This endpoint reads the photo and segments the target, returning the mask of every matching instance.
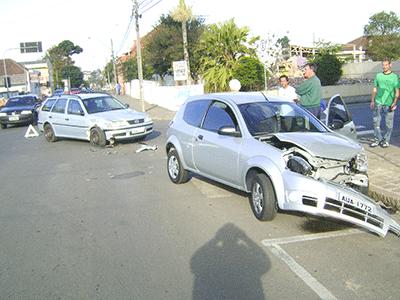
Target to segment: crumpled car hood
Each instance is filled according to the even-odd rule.
[[[361,146],[351,140],[333,133],[313,133],[294,132],[290,133],[278,133],[274,135],[281,141],[292,143],[308,151],[312,156],[341,160],[348,160],[360,152]]]

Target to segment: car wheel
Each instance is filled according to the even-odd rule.
[[[176,149],[172,148],[168,153],[167,164],[167,168],[169,177],[172,182],[176,184],[186,183],[189,179],[189,172],[183,168],[180,159],[176,150]]]
[[[91,129],[90,134],[90,141],[91,145],[100,147],[104,147],[106,144],[106,137],[104,131],[97,127],[95,127]]]
[[[45,137],[48,142],[54,142],[58,139],[57,138],[53,129],[51,125],[47,123],[47,124],[44,125],[44,133]]]
[[[6,129],[7,128],[7,124],[1,124],[1,129]]]
[[[260,173],[253,176],[250,186],[251,188],[251,193],[249,197],[250,205],[254,214],[256,218],[262,221],[269,221],[275,218],[278,208],[277,204],[276,197],[272,183],[269,177],[264,174]]]

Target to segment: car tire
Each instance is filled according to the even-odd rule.
[[[7,128],[7,124],[1,124],[1,129],[6,129]]]
[[[255,216],[258,220],[263,221],[269,221],[274,219],[277,213],[278,209],[275,192],[271,181],[269,177],[262,173],[260,173],[253,176],[250,182],[250,191],[249,199],[250,205]]]
[[[189,172],[183,168],[183,167],[178,154],[175,148],[171,148],[168,153],[167,162],[167,169],[169,177],[172,182],[176,184],[179,184],[187,182],[190,178],[189,176]]]
[[[91,145],[99,147],[104,147],[106,144],[106,137],[104,131],[102,130],[98,127],[95,127],[91,129],[90,134],[90,141]]]
[[[48,142],[54,142],[58,139],[57,138],[53,129],[51,125],[47,123],[47,124],[44,125],[44,133],[45,137]]]

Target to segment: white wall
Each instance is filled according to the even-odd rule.
[[[376,74],[382,71],[382,66],[381,62],[370,62],[366,62],[354,63],[347,63],[342,66],[343,73],[342,77],[347,78],[361,78],[374,79]],[[392,64],[392,71],[395,73],[400,74],[400,61],[393,61]]]
[[[204,94],[204,87],[202,84],[186,86],[158,86],[157,82],[151,81],[143,81],[143,97],[146,102],[157,105],[163,107],[172,111],[177,111],[181,104],[190,96],[199,95]],[[140,97],[139,84],[139,80],[132,80],[131,82],[125,83],[125,90],[126,94],[134,98],[139,99]]]

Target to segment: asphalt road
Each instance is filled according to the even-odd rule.
[[[0,130],[0,242],[0,299],[262,299],[399,299],[398,280],[400,276],[400,239],[392,234],[382,238],[349,225],[299,214],[279,213],[275,221],[262,223],[253,218],[246,195],[196,176],[184,185],[172,185],[166,174],[166,157],[163,147],[167,122],[157,122],[154,133],[146,140],[146,144],[159,146],[157,151],[134,152],[141,146],[136,143],[119,144],[113,148],[91,148],[88,142],[65,140],[47,144],[43,136],[30,139],[23,138],[27,127],[19,127]]]
[[[357,131],[360,137],[373,137],[373,123],[372,121],[373,115],[372,111],[369,106],[369,102],[349,104],[347,106],[352,115],[353,120],[356,125]],[[400,107],[398,107],[395,113],[394,118],[394,123],[392,135],[392,140],[391,142],[397,146],[400,146]],[[382,120],[382,128],[384,128],[384,120]]]

